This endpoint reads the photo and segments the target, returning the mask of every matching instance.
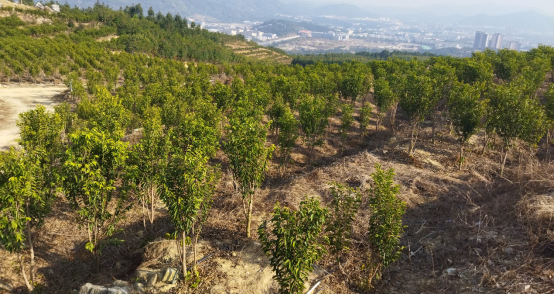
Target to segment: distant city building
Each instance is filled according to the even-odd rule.
[[[521,48],[521,43],[516,41],[512,41],[508,43],[506,47],[507,49],[519,51]]]
[[[312,35],[311,31],[304,30],[300,30],[298,33],[298,35],[303,36],[312,37]]]
[[[489,35],[488,34],[481,31],[477,31],[475,34],[475,40],[474,38],[473,48],[479,50],[483,50],[487,48]]]
[[[488,47],[491,49],[496,50],[502,49],[503,35],[499,33],[495,33],[492,37],[491,39]]]

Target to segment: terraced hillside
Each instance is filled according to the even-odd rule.
[[[235,54],[239,55],[244,56],[251,59],[261,61],[265,61],[270,63],[287,64],[291,64],[292,58],[285,54],[281,53],[276,50],[272,50],[265,47],[262,47],[252,42],[236,41],[226,43],[226,46],[232,50]]]

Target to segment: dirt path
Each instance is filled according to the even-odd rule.
[[[19,136],[19,130],[16,125],[16,121],[18,118],[18,114],[35,108],[37,104],[44,105],[49,111],[53,111],[54,107],[57,103],[56,97],[68,89],[64,86],[50,86],[46,87],[42,86],[24,86],[20,87],[14,86],[10,86],[7,88],[0,88],[0,151],[8,150],[12,146],[16,145],[15,141]]]

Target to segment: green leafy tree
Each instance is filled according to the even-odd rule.
[[[344,150],[344,146],[348,138],[348,133],[352,127],[352,125],[354,121],[353,113],[353,109],[352,105],[344,103],[341,107],[341,115],[342,113],[341,120],[340,133],[342,141],[342,147]]]
[[[194,258],[196,264],[196,244],[202,225],[207,219],[207,215],[212,203],[212,199],[219,175],[217,169],[209,165],[209,157],[200,150],[193,150],[193,148],[185,150],[178,147],[172,150],[172,154],[167,167],[164,190],[161,197],[169,211],[170,217],[178,233],[182,235],[181,243],[182,247],[182,266],[184,275],[187,276],[186,247],[187,234],[191,234],[195,238],[194,249]],[[196,267],[194,263],[194,272],[196,272]]]
[[[364,102],[363,106],[361,107],[359,116],[360,132],[360,136],[362,141],[362,143],[364,138],[367,134],[372,114],[373,109],[370,103]]]
[[[364,75],[357,71],[353,71],[355,72],[350,72],[345,76],[343,78],[340,82],[339,89],[341,96],[345,99],[350,99],[354,103],[358,96],[362,95],[364,91]]]
[[[328,123],[328,118],[329,112],[325,100],[321,98],[312,96],[308,96],[301,101],[299,105],[299,116],[300,122],[305,139],[310,149],[309,158],[310,160],[312,158],[313,150],[316,146],[324,144],[322,138]]]
[[[410,122],[410,130],[411,134],[410,145],[408,150],[408,154],[412,155],[417,139],[417,130],[420,124],[425,118],[433,106],[431,97],[432,97],[433,92],[431,79],[426,76],[418,75],[416,73],[412,73],[407,77],[406,90],[406,95],[401,98],[399,103],[405,113],[407,118]]]
[[[370,214],[368,236],[373,253],[370,257],[370,269],[369,284],[374,277],[380,278],[382,268],[387,266],[399,258],[403,248],[400,244],[400,238],[404,231],[405,227],[402,223],[402,217],[406,210],[406,203],[397,198],[400,186],[394,184],[393,179],[395,174],[392,168],[387,171],[382,170],[380,165],[375,165],[376,171],[372,174],[373,182],[372,188],[369,191],[369,202]]]
[[[109,134],[117,134],[122,131],[124,131],[129,126],[131,119],[131,113],[123,104],[124,101],[118,95],[114,96],[110,94],[108,90],[103,87],[96,87],[96,100],[89,97],[82,99],[77,106],[77,113],[80,118],[86,120],[90,128],[96,128],[100,130],[105,131]]]
[[[268,111],[268,114],[272,122],[270,129],[272,130],[273,134],[278,136],[280,128],[281,128],[280,123],[282,117],[284,114],[286,106],[287,107],[282,98],[278,97],[276,97],[273,103],[270,107]]]
[[[229,124],[227,128],[227,137],[228,141],[224,144],[224,149],[229,159],[234,178],[239,183],[243,200],[245,217],[246,217],[246,235],[250,238],[252,212],[253,206],[253,197],[257,188],[262,184],[265,172],[268,168],[275,146],[265,147],[268,125],[262,125],[261,120],[264,109],[260,106],[256,106],[245,98],[237,103],[234,110],[229,119]]]
[[[35,156],[30,156],[22,151],[15,151],[13,148],[6,152],[0,152],[0,245],[10,253],[17,253],[20,264],[22,276],[29,291],[33,290],[36,281],[33,237],[33,231],[42,225],[45,218],[51,210],[51,206],[55,198],[55,192],[50,189],[43,189],[47,184],[44,179],[40,163]],[[30,281],[27,276],[21,254],[27,245],[30,253]]]
[[[285,173],[286,171],[287,163],[291,162],[291,154],[294,147],[299,136],[299,131],[298,122],[294,116],[291,110],[288,106],[285,106],[285,109],[278,122],[280,127],[280,131],[278,137],[278,142],[281,160],[281,164],[284,168]]]
[[[115,92],[116,90],[117,83],[119,78],[120,70],[119,66],[115,65],[109,65],[105,67],[104,76],[107,83],[107,88],[110,89]]]
[[[496,86],[492,91],[490,99],[490,114],[489,123],[494,129],[496,133],[503,141],[503,155],[500,176],[503,176],[504,169],[509,150],[512,146],[515,139],[520,139],[532,145],[536,144],[543,137],[547,127],[547,119],[543,108],[537,100],[527,97],[517,83],[508,85]]]
[[[211,96],[212,95],[217,106],[222,112],[226,112],[232,104],[233,102],[234,96],[230,87],[227,86],[218,81],[214,86],[212,90]]]
[[[459,162],[460,171],[464,161],[464,148],[471,136],[478,132],[482,117],[484,114],[485,106],[483,101],[480,101],[480,90],[476,87],[465,84],[458,84],[450,93],[448,104],[449,114],[457,134],[460,145]]]
[[[428,74],[432,81],[433,94],[431,96],[431,104],[430,115],[432,123],[432,143],[435,144],[437,123],[440,113],[440,106],[445,104],[449,97],[449,94],[453,86],[453,83],[456,81],[455,70],[447,64],[441,59],[433,64]]]
[[[332,183],[331,191],[332,199],[330,206],[331,206],[331,213],[327,222],[326,230],[331,250],[330,249],[331,254],[336,255],[348,250],[352,240],[353,223],[361,204],[361,194],[359,190],[354,188],[343,185],[335,182],[336,183]]]
[[[153,232],[153,226],[155,215],[155,203],[159,194],[158,187],[163,187],[165,166],[167,162],[169,142],[168,137],[164,132],[161,120],[160,108],[153,107],[146,110],[142,136],[138,144],[134,145],[130,154],[130,163],[127,175],[131,177],[134,184],[138,192],[143,214],[143,225],[146,230],[146,217],[148,217],[150,224],[150,231]]]
[[[44,155],[48,160],[49,163],[58,156],[62,148],[61,135],[63,128],[63,121],[59,114],[47,112],[45,107],[41,105],[37,105],[35,109],[20,114],[17,124],[20,130],[20,136],[19,143],[23,148],[29,152],[35,151]]]
[[[302,293],[309,274],[313,269],[313,264],[319,260],[327,252],[320,240],[320,235],[324,226],[328,211],[320,206],[319,200],[312,198],[307,198],[301,202],[300,206],[298,211],[292,211],[287,208],[281,208],[278,203],[276,204],[270,221],[264,221],[258,229],[259,238],[264,252],[269,258],[275,274],[274,278],[278,283],[280,287],[279,293]]]
[[[378,114],[377,119],[376,130],[379,130],[382,120],[385,114],[390,111],[394,103],[394,93],[390,89],[389,84],[387,80],[383,78],[375,79],[374,86],[374,97],[375,103],[378,109]]]
[[[77,223],[87,228],[89,240],[85,248],[93,253],[96,263],[96,272],[100,267],[99,260],[103,246],[110,243],[118,243],[121,241],[111,238],[104,241],[104,237],[111,237],[116,231],[116,225],[124,216],[124,212],[130,208],[126,203],[127,193],[123,190],[118,191],[117,182],[121,177],[128,154],[127,149],[128,144],[120,141],[122,134],[107,134],[96,129],[82,130],[71,134],[71,142],[65,156],[62,171],[63,190],[72,208],[78,212]]]
[[[76,72],[72,72],[67,78],[66,85],[70,88],[70,92],[72,96],[78,98],[82,99],[82,98],[86,97],[86,90],[77,73]]]

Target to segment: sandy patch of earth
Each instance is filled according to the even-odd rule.
[[[19,138],[19,128],[15,125],[20,113],[33,109],[38,105],[44,105],[48,111],[53,111],[58,101],[55,97],[65,92],[68,88],[64,86],[47,87],[35,86],[36,87],[28,86],[21,87],[11,86],[7,88],[0,88],[0,151],[5,151],[16,144],[15,140]]]

